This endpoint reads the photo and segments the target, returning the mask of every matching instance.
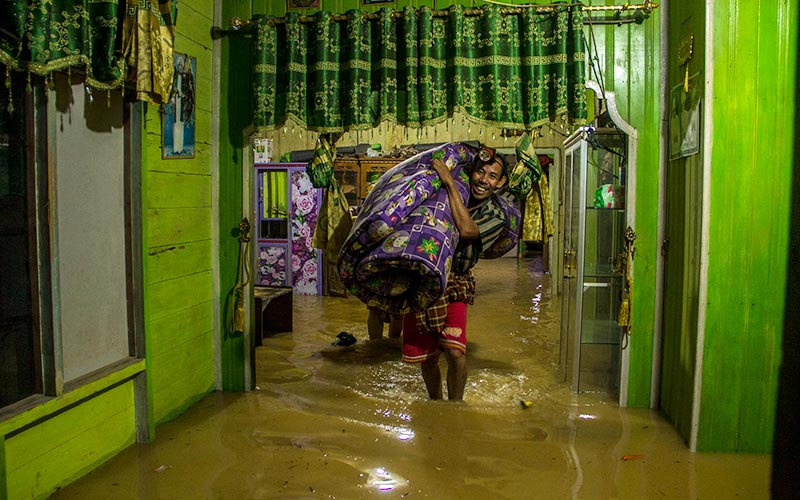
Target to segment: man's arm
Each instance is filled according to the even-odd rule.
[[[455,225],[458,230],[460,238],[465,239],[477,239],[480,235],[479,230],[477,225],[472,218],[467,208],[464,204],[462,200],[455,181],[450,171],[441,159],[435,159],[433,162],[433,167],[441,179],[442,185],[447,191],[451,212]]]

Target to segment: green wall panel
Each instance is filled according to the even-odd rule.
[[[250,63],[251,39],[239,36],[228,36],[221,40],[220,113],[219,176],[219,222],[220,311],[222,331],[221,345],[222,385],[224,390],[239,391],[244,389],[243,340],[242,335],[233,335],[227,330],[230,293],[237,281],[239,246],[235,231],[242,218],[243,154],[243,135],[249,124],[250,108],[249,90],[250,84]],[[252,18],[251,1],[234,0],[223,2],[222,19],[227,21],[235,16],[245,19]],[[270,5],[285,5],[285,2],[266,2]]]
[[[184,243],[159,247],[151,247],[147,253],[150,260],[149,272],[150,284],[174,279],[201,270],[212,270],[212,243],[209,239],[201,241]]]
[[[688,443],[691,432],[698,331],[700,280],[700,258],[702,223],[703,169],[703,150],[697,154],[674,160],[667,160],[666,187],[665,237],[669,242],[664,271],[664,303],[661,354],[661,378],[659,406]],[[694,36],[694,54],[688,65],[689,75],[699,75],[698,81],[693,81],[693,85],[702,85],[704,68],[706,10],[703,3],[681,0],[670,3],[668,40],[670,49],[668,54],[667,109],[672,110],[672,88],[683,85],[686,75],[686,66],[679,66],[677,48],[687,37]]]
[[[707,310],[703,363],[703,380],[697,449],[704,451],[768,452],[771,448],[777,375],[779,365],[788,235],[794,108],[790,105],[796,88],[793,64],[778,65],[795,60],[798,8],[796,2],[774,0],[730,1],[715,4],[713,52],[714,94],[732,98],[713,100],[714,119],[711,174],[711,222],[709,230],[709,264]]]
[[[148,246],[160,246],[197,241],[209,238],[212,226],[211,218],[212,214],[211,207],[196,207],[149,209],[147,213],[150,232]]]
[[[127,382],[88,400],[32,427],[5,439],[5,452],[8,498],[12,499],[27,498],[45,498],[61,486],[65,485],[92,470],[135,441],[135,427],[133,403],[133,382]]]
[[[175,51],[196,57],[195,156],[190,159],[161,159],[162,130],[159,106],[147,106],[144,126],[146,131],[143,155],[146,166],[143,176],[145,278],[145,317],[147,340],[147,362],[150,408],[156,422],[177,414],[214,388],[213,326],[212,197],[212,69],[213,53],[210,35],[214,0],[183,0],[179,3],[175,34]],[[191,319],[187,318],[189,311],[195,316]]]
[[[213,311],[210,304],[207,300],[155,319],[151,323],[151,328],[160,333],[152,338],[147,347],[156,355],[167,351],[172,347],[181,345],[197,336],[213,330]]]
[[[149,286],[149,300],[153,303],[150,312],[150,318],[154,320],[198,304],[212,301],[211,274],[210,270],[197,273],[188,275],[168,281],[156,282]]]
[[[176,173],[151,172],[151,180],[150,189],[147,194],[148,200],[148,205],[151,209],[158,208],[211,207],[211,181],[208,175],[188,175]]]

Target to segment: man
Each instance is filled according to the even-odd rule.
[[[383,337],[384,324],[389,323],[388,338],[399,338],[402,332],[402,316],[388,313],[372,307],[367,307],[368,311],[368,319],[367,323],[369,340],[381,340]]]
[[[431,399],[442,399],[442,380],[438,363],[439,355],[444,351],[447,362],[447,387],[449,400],[462,401],[466,380],[466,319],[467,305],[472,304],[475,288],[475,281],[471,271],[483,250],[487,249],[497,240],[505,223],[505,216],[493,199],[493,194],[507,183],[509,177],[508,166],[504,158],[493,149],[482,146],[469,170],[469,200],[465,206],[452,175],[442,160],[434,160],[433,167],[441,180],[442,188],[446,189],[453,219],[459,235],[459,242],[454,254],[445,294],[424,312],[405,314],[403,325],[403,360],[412,363],[421,362],[422,376]]]

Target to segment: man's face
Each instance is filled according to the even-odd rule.
[[[470,186],[471,200],[477,201],[481,201],[487,198],[497,189],[502,188],[507,179],[503,174],[503,169],[499,159],[491,163],[480,163],[474,167],[472,174],[470,176]]]

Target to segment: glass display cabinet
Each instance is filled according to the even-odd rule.
[[[597,99],[595,106],[601,111],[591,125],[579,129],[564,142],[563,245],[562,271],[561,364],[565,378],[575,392],[605,392],[619,397],[620,405],[626,406],[628,333],[618,324],[626,265],[625,229],[632,224],[631,188],[630,181],[635,172],[636,131],[621,119],[616,110],[612,92],[605,92],[604,99]]]

